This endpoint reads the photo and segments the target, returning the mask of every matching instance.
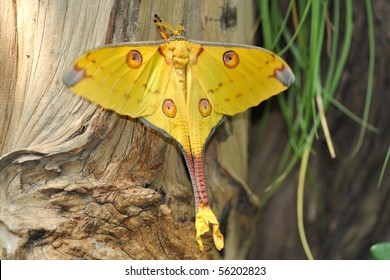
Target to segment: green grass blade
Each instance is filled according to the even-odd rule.
[[[304,227],[303,207],[304,195],[304,189],[306,174],[309,158],[311,146],[308,142],[308,144],[305,148],[302,159],[300,168],[297,195],[297,212],[298,230],[302,245],[308,259],[313,260],[314,259],[307,241],[305,232]]]
[[[369,63],[367,87],[367,91],[363,115],[363,122],[366,123],[368,119],[373,91],[374,74],[375,62],[375,43],[374,24],[372,6],[370,0],[365,0],[366,6],[367,16],[369,43]],[[356,145],[352,153],[352,157],[354,157],[360,149],[362,145],[366,131],[366,126],[361,126],[359,137]]]
[[[390,144],[386,154],[384,163],[382,168],[380,174],[377,186],[378,190],[380,188],[382,183],[385,172],[390,156]]]

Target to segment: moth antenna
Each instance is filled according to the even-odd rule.
[[[180,26],[179,24],[174,32],[174,35],[180,36],[181,35],[184,33],[185,33],[184,22],[184,20],[182,20],[180,24]]]
[[[162,38],[167,39],[171,36],[170,35],[167,31],[165,26],[160,17],[156,14],[155,13],[154,18],[155,18],[153,22],[158,27],[159,31],[160,34]]]
[[[172,36],[181,36],[185,31],[183,24],[184,24],[184,20],[183,19],[181,23],[179,26],[178,25],[176,29],[169,24],[165,22],[164,23],[156,13],[154,16],[155,17],[154,22],[154,23],[158,28],[160,32],[160,35],[165,39],[167,39],[171,37]],[[170,35],[168,32],[168,30],[172,32]]]
[[[161,22],[162,21],[160,17],[156,14],[154,14],[154,18],[155,18],[154,22]]]

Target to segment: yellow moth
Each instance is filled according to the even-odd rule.
[[[89,51],[77,59],[63,77],[64,84],[77,94],[119,114],[141,119],[148,126],[175,140],[183,153],[189,172],[193,188],[196,208],[196,240],[203,251],[201,236],[212,228],[214,243],[218,251],[224,247],[224,239],[219,228],[219,222],[210,207],[204,174],[204,151],[207,141],[216,128],[223,120],[224,115],[231,116],[244,111],[285,90],[294,82],[294,76],[289,66],[278,56],[267,50],[252,46],[187,40],[182,34],[185,29],[180,25],[176,30],[156,17],[155,24],[159,27],[164,40],[145,42],[138,42],[107,46]],[[173,35],[168,35],[167,29],[172,31]]]

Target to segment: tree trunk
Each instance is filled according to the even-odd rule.
[[[209,143],[206,154],[206,178],[213,203],[212,207],[220,221],[226,240],[224,252],[218,253],[213,246],[210,235],[206,241],[205,252],[201,253],[195,240],[194,218],[195,214],[192,189],[180,151],[173,142],[141,124],[138,120],[118,116],[114,113],[100,108],[69,92],[62,83],[62,76],[73,60],[88,49],[112,43],[161,39],[153,23],[154,12],[176,27],[184,18],[187,36],[191,39],[247,43],[254,21],[252,1],[132,1],[118,0],[18,1],[4,0],[0,5],[0,36],[3,47],[0,56],[0,81],[0,131],[0,246],[2,259],[199,259],[244,258],[252,244],[254,219],[249,219],[257,211],[251,202],[257,200],[246,188],[247,164],[247,119],[245,114],[230,119],[221,126]]]

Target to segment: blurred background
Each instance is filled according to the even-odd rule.
[[[317,259],[372,259],[369,248],[376,243],[390,241],[390,180],[388,163],[390,139],[390,98],[388,73],[389,69],[390,43],[389,16],[390,4],[387,0],[368,1],[258,1],[261,44],[283,54],[292,67],[297,78],[296,82],[289,91],[268,103],[252,110],[252,121],[250,141],[250,163],[249,180],[251,188],[263,198],[263,204],[257,229],[259,237],[251,253],[251,258],[292,259],[304,259],[312,254]],[[319,114],[324,109],[330,138],[326,139],[325,123]],[[298,220],[297,216],[299,211],[304,212]],[[331,149],[333,143],[335,158]]]

